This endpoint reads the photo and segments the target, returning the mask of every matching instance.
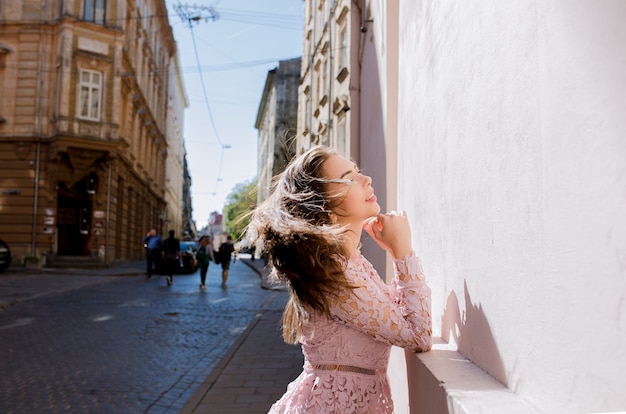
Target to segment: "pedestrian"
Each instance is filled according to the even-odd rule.
[[[152,228],[146,235],[143,240],[144,245],[146,253],[147,270],[146,275],[147,278],[150,278],[154,272],[158,269],[160,265],[161,253],[161,248],[162,240],[161,236],[157,233],[156,229]]]
[[[231,259],[231,254],[235,251],[234,246],[232,242],[232,237],[228,234],[226,242],[222,243],[219,248],[218,252],[219,258],[219,262],[221,263],[222,271],[222,284],[221,286],[224,290],[227,286],[227,282],[228,278]]]
[[[199,244],[198,248],[196,252],[196,258],[198,262],[200,269],[200,288],[203,290],[207,289],[205,284],[207,272],[211,261],[215,261],[213,249],[210,236],[204,235],[199,239]]]
[[[293,344],[300,343],[305,357],[303,371],[287,388],[287,392],[270,408],[270,413],[393,413],[393,404],[386,372],[392,344],[416,352],[428,351],[432,347],[430,306],[431,292],[425,281],[420,260],[411,248],[411,231],[405,212],[381,214],[370,178],[362,173],[355,163],[325,147],[315,146],[294,159],[279,177],[269,198],[254,211],[247,232],[252,242],[260,241],[263,253],[268,255],[273,275],[288,282],[290,297],[282,318],[284,341]],[[385,284],[372,265],[360,252],[362,229],[393,257],[394,276],[391,284]]]
[[[170,286],[173,284],[173,274],[180,266],[180,244],[179,240],[175,236],[175,230],[169,230],[169,237],[163,242],[162,247],[162,255],[164,263],[164,267],[167,278],[167,285]]]

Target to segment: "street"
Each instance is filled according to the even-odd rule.
[[[189,275],[175,275],[173,287],[167,287],[164,276],[147,279],[143,276],[93,276],[92,282],[85,276],[63,275],[43,275],[46,281],[63,287],[64,281],[76,284],[70,289],[50,289],[49,293],[18,301],[0,311],[0,355],[2,374],[0,378],[0,413],[30,413],[177,413],[261,309],[282,309],[286,297],[284,292],[260,289],[260,275],[244,263],[238,262],[231,266],[228,289],[221,289],[221,267],[211,264],[207,278],[207,291],[199,290],[199,272]],[[0,275],[0,284],[6,295],[6,288],[2,282],[4,275]]]

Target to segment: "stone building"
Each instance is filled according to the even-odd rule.
[[[302,59],[301,82],[299,87],[298,118],[298,151],[308,148],[313,144],[321,144],[333,147],[341,154],[351,156],[358,155],[359,133],[358,119],[351,115],[350,109],[354,106],[358,115],[359,95],[359,74],[358,55],[349,53],[358,49],[361,10],[348,0],[304,1],[304,43]]]
[[[186,157],[185,156],[183,166],[183,176],[184,180],[182,200],[182,224],[183,228],[182,239],[194,239],[198,237],[198,232],[193,216],[191,188],[192,181],[191,178]]]
[[[257,186],[257,201],[261,202],[269,196],[272,179],[275,175],[283,171],[289,160],[295,153],[298,104],[298,87],[300,79],[301,61],[300,57],[288,60],[280,61],[278,66],[270,71],[268,73],[255,124],[258,131],[258,163]]]
[[[168,147],[165,162],[165,199],[164,230],[162,234],[166,234],[169,229],[173,229],[179,238],[189,237],[188,228],[188,222],[191,215],[191,208],[186,208],[187,200],[191,205],[190,196],[191,179],[187,170],[186,151],[183,138],[184,122],[184,109],[188,107],[188,101],[185,92],[181,69],[179,65],[179,61],[177,57],[171,61],[171,69],[169,75],[167,99],[166,138]]]
[[[182,234],[182,169],[184,152],[182,144],[183,111],[187,104],[177,60],[177,50],[163,0],[120,1],[30,0],[0,3],[0,182],[0,235],[11,247],[16,261],[25,256],[47,257],[48,261],[59,262],[63,257],[102,265],[144,257],[142,238],[151,226],[164,233],[174,224],[178,234]]]

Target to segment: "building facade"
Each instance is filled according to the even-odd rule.
[[[298,151],[308,148],[312,145],[319,144],[331,146],[342,154],[358,158],[359,129],[358,118],[353,117],[350,111],[355,105],[358,113],[359,95],[358,83],[360,67],[357,60],[358,56],[349,52],[357,50],[361,24],[359,8],[350,0],[330,0],[308,1],[304,1],[304,39],[301,78],[298,107]]]
[[[255,124],[258,134],[258,162],[257,185],[257,202],[260,203],[269,197],[273,177],[283,171],[296,150],[296,134],[298,110],[298,86],[300,82],[301,58],[296,58],[285,61],[280,61],[278,66],[268,73]]]
[[[178,54],[172,60],[172,69],[169,73],[167,100],[167,110],[166,125],[167,131],[165,135],[167,142],[168,150],[165,162],[165,198],[166,206],[164,224],[167,230],[173,229],[179,238],[192,238],[195,233],[189,233],[187,214],[191,215],[191,210],[186,209],[185,198],[190,196],[191,179],[188,172],[186,162],[186,152],[184,144],[184,112],[188,105],[188,100],[185,92]]]
[[[182,206],[182,213],[183,239],[187,239],[192,240],[197,238],[198,234],[198,230],[193,219],[193,212],[192,203],[191,186],[192,182],[188,164],[185,155],[183,166],[183,174],[184,180],[183,185]]]
[[[28,255],[55,261],[64,257],[87,258],[95,263],[106,264],[144,257],[142,238],[150,227],[167,232],[167,217],[182,216],[182,203],[178,198],[182,190],[171,188],[167,177],[182,177],[182,112],[186,104],[177,61],[176,47],[163,0],[141,0],[136,2],[79,0],[31,0],[24,2],[0,2],[0,185],[0,234],[10,245],[16,259]],[[168,170],[166,166],[171,152],[179,160]],[[178,219],[176,232],[182,234],[182,222]],[[175,186],[183,185],[178,178]]]

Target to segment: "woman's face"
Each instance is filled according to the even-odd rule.
[[[324,178],[332,180],[345,180],[345,183],[328,183],[328,189],[331,194],[338,199],[339,203],[334,206],[332,210],[336,217],[336,224],[348,224],[361,226],[364,220],[376,215],[380,212],[380,207],[371,185],[372,181],[370,177],[362,174],[355,163],[344,157],[339,155],[333,154],[323,163],[321,168]]]

